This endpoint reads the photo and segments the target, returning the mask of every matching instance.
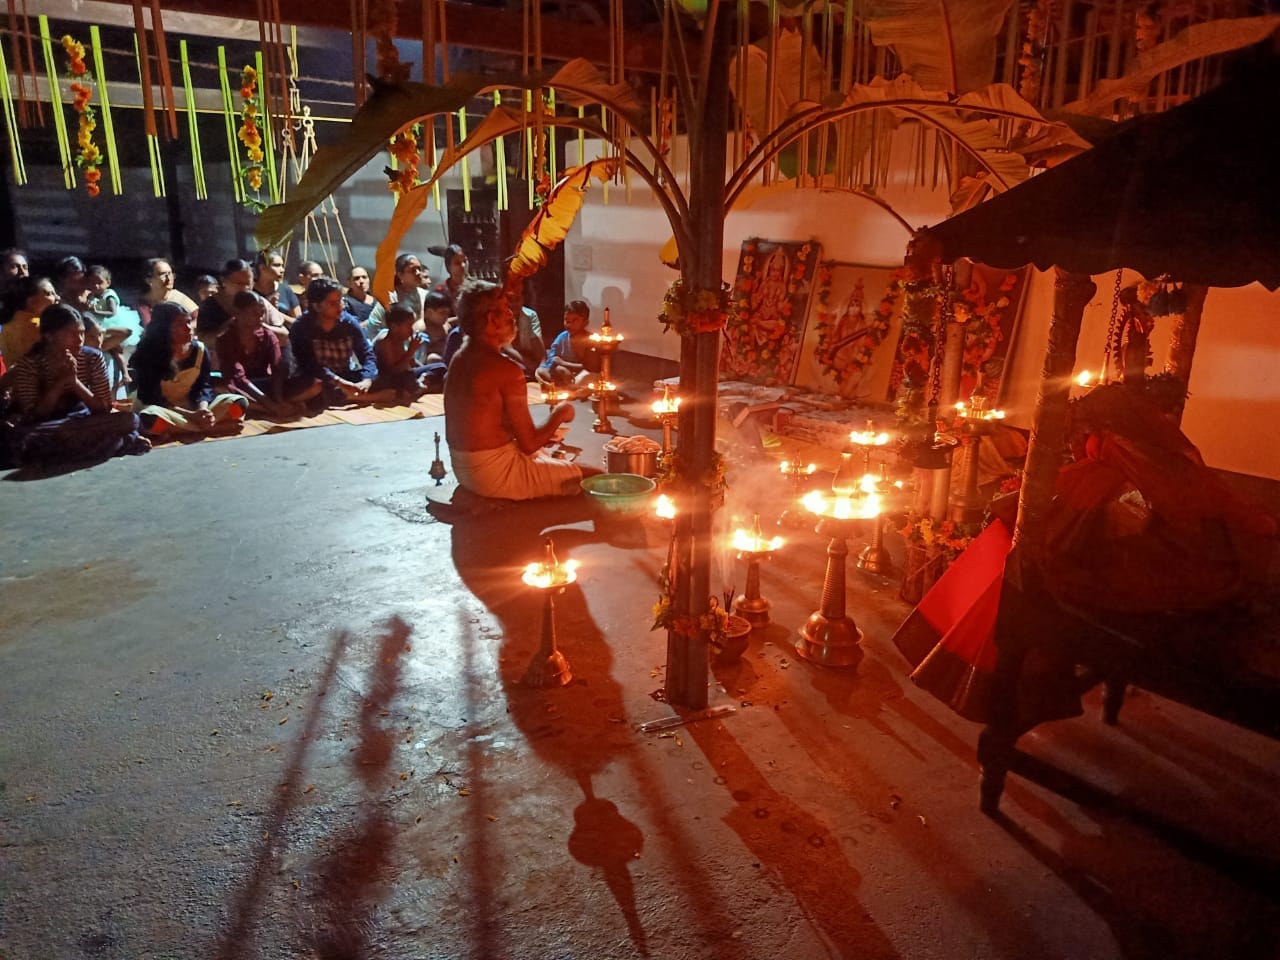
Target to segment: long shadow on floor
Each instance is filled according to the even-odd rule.
[[[317,694],[307,710],[303,728],[290,747],[272,804],[262,824],[262,837],[257,846],[249,873],[231,900],[227,921],[212,953],[216,960],[240,960],[253,954],[251,946],[256,930],[258,917],[265,904],[268,885],[277,872],[282,852],[282,839],[285,826],[302,793],[300,787],[309,752],[320,730],[323,708],[339,667],[351,642],[351,636],[344,631],[334,635],[324,668],[316,683]]]
[[[499,515],[458,522],[453,527],[453,560],[466,586],[500,621],[503,639],[500,651],[501,679],[512,719],[538,758],[577,784],[583,796],[564,825],[567,851],[575,860],[594,869],[614,899],[637,949],[647,956],[649,948],[636,897],[632,867],[644,844],[644,832],[624,814],[627,807],[641,801],[647,813],[658,818],[664,838],[679,836],[679,829],[663,814],[662,787],[635,755],[640,746],[630,728],[622,689],[612,677],[613,657],[610,646],[592,617],[580,586],[571,584],[555,601],[558,644],[571,665],[573,679],[566,687],[533,689],[520,682],[539,645],[543,598],[520,582],[519,573],[525,563],[539,560],[543,531],[554,529],[558,558],[571,559],[577,546],[601,541],[621,550],[647,547],[647,541],[633,527],[583,524],[592,517],[589,504],[579,497],[508,508]],[[726,930],[733,928],[711,884],[696,865],[676,852],[675,860],[684,873],[681,884],[692,901],[692,910],[709,929]],[[631,795],[643,801],[598,796],[594,779],[618,759],[626,760],[636,783]]]

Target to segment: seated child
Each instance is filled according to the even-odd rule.
[[[565,306],[564,330],[554,339],[543,362],[536,370],[536,379],[545,386],[567,387],[584,392],[592,376],[591,366],[595,356],[588,330],[590,307],[583,300],[572,300]]]
[[[96,332],[98,343],[92,345],[108,356],[112,374],[113,395],[120,384],[130,384],[123,345],[131,339],[136,331],[125,322],[115,322],[122,317],[120,296],[111,288],[112,277],[110,271],[104,266],[95,264],[87,268],[84,279],[87,296],[87,309],[84,313],[86,320],[95,320],[101,329]]]
[[[449,326],[448,322],[452,314],[452,304],[448,296],[438,291],[429,291],[423,294],[423,324],[426,340],[419,358],[421,364],[441,362],[444,354]]]
[[[280,338],[267,322],[270,309],[265,299],[251,290],[239,290],[233,299],[232,325],[227,332],[216,340],[220,367],[228,388],[248,400],[251,408],[274,417],[290,418],[300,414],[306,401],[319,395],[321,387],[316,379],[304,376],[288,377],[288,366],[283,359]]]
[[[434,360],[424,364],[415,364],[415,354],[430,343],[427,334],[412,332],[416,320],[412,307],[404,303],[395,303],[385,312],[385,328],[379,335],[373,345],[379,373],[371,388],[372,393],[394,389],[398,402],[408,403],[425,393],[438,393],[442,391],[445,366],[436,353],[429,354]]]

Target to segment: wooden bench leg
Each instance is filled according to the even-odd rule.
[[[999,812],[999,806],[1017,737],[993,725],[988,725],[979,736],[978,747],[978,758],[980,766],[980,810],[985,815],[994,816]]]
[[[1103,722],[1108,725],[1117,725],[1120,712],[1125,700],[1127,688],[1127,682],[1121,679],[1113,678],[1107,678],[1104,684],[1102,715]]]

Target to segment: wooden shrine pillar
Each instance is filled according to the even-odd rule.
[[[1204,286],[1185,284],[1183,290],[1185,297],[1184,313],[1173,323],[1165,369],[1182,383],[1184,395],[1178,400],[1175,421],[1180,424],[1185,403],[1185,392],[1189,385],[1192,366],[1204,304],[1208,288]]]
[[[1039,387],[1019,502],[1012,555],[1018,559],[1008,565],[1026,569],[1027,564],[1035,565],[1042,559],[1044,547],[1044,527],[1050,511],[1058,473],[1063,463],[1063,452],[1066,439],[1066,417],[1083,311],[1096,291],[1096,286],[1089,276],[1070,273],[1055,267],[1054,303],[1044,364]],[[1012,572],[1006,567],[1006,580]]]
[[[995,815],[1020,731],[1019,680],[1027,650],[1046,628],[1042,575],[1045,550],[1045,528],[1063,459],[1068,405],[1083,310],[1097,289],[1090,277],[1055,269],[1054,306],[1020,496],[1012,548],[1005,565],[994,638],[997,655],[992,684],[991,710],[988,724],[978,738],[978,757],[981,770],[981,810]]]
[[[710,609],[712,553],[712,522],[720,491],[712,479],[716,473],[715,444],[721,335],[718,330],[684,333],[681,345],[680,374],[682,398],[676,454],[683,475],[678,478],[688,497],[677,519],[672,604],[677,623],[693,623]],[[681,272],[686,290],[720,290],[722,285],[725,179],[729,117],[729,43],[734,19],[721,10],[709,37],[707,80],[689,122],[692,164],[690,174],[689,217],[692,250],[682,252]],[[668,629],[666,691],[668,702],[689,709],[704,709],[708,701],[708,632],[700,628],[695,631]]]

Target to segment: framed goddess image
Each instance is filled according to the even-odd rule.
[[[721,379],[776,385],[794,383],[799,362],[805,322],[820,245],[816,241],[780,242],[751,238],[743,242],[733,296],[734,312],[727,323],[721,358]]]
[[[899,312],[901,268],[875,266],[837,261],[823,261],[817,268],[812,315],[806,327],[796,384],[819,392],[835,394],[852,399],[882,399],[887,391],[900,324]]]

